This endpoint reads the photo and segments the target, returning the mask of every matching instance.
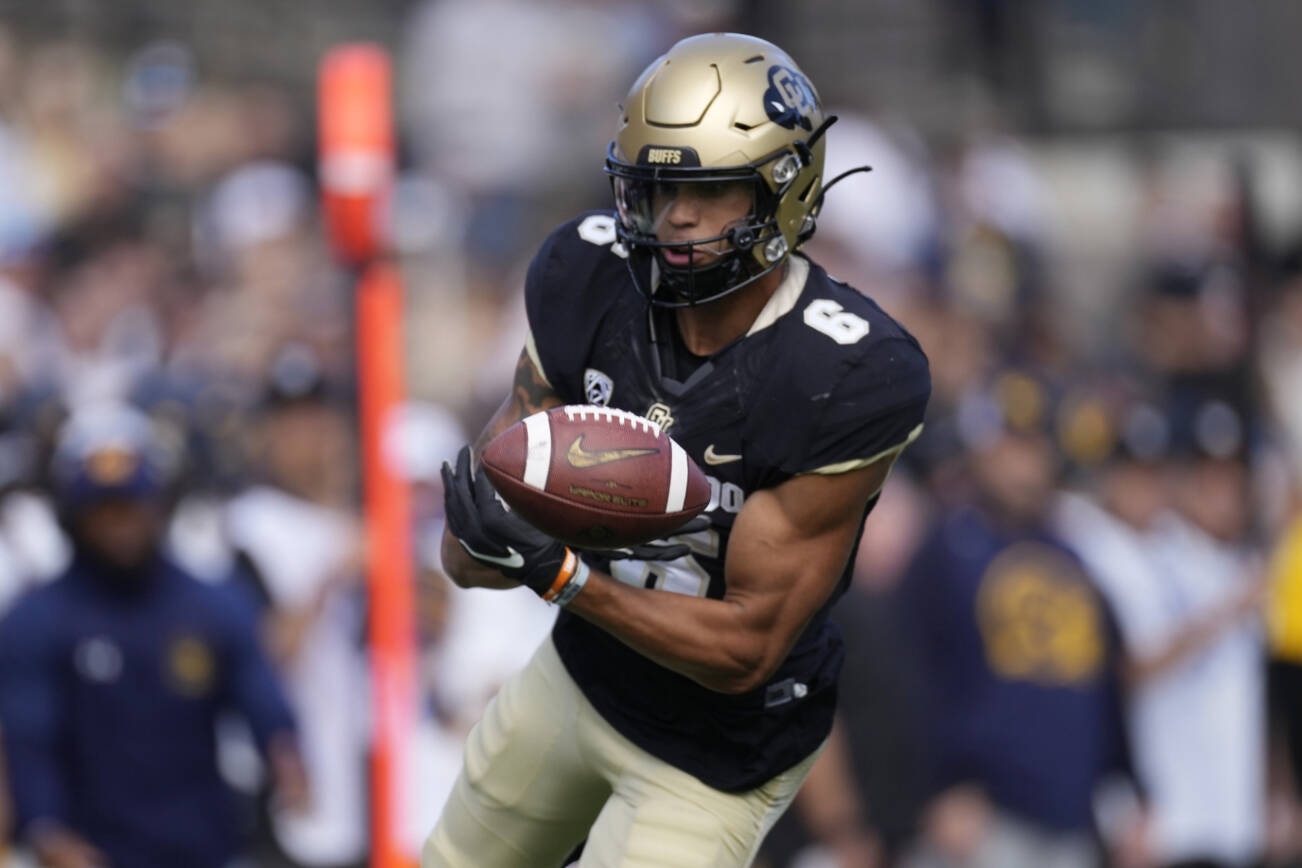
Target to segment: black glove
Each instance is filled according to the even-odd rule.
[[[571,553],[566,546],[533,527],[501,503],[486,474],[472,472],[470,446],[464,446],[458,455],[455,472],[446,462],[442,467],[447,525],[467,553],[478,562],[526,585],[540,595],[545,594],[552,586]]]
[[[691,552],[690,547],[684,544],[659,541],[652,541],[640,545],[610,549],[594,550],[592,554],[612,560],[668,561],[683,557]],[[712,524],[706,516],[697,516],[665,536],[685,535],[708,529]]]

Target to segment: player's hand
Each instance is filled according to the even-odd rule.
[[[669,542],[665,540],[658,540],[639,545],[594,551],[596,555],[612,560],[665,561],[674,560],[685,556],[692,551],[687,544]],[[667,539],[688,535],[708,529],[712,524],[706,516],[697,516],[667,535]]]
[[[445,510],[448,527],[468,554],[477,562],[529,587],[541,596],[551,587],[570,553],[566,546],[533,527],[504,506],[485,474],[473,472],[470,449],[467,445],[459,452],[455,470],[445,462],[442,468],[445,497]]]

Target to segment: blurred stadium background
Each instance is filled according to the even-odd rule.
[[[1184,672],[1209,703],[1256,702],[1221,747],[1266,769],[1250,808],[1271,864],[1290,864],[1302,851],[1302,814],[1291,765],[1289,667],[1302,661],[1302,368],[1302,53],[1302,5],[1284,0],[1148,2],[1117,0],[750,0],[365,0],[174,2],[167,0],[0,0],[0,607],[59,572],[67,553],[49,507],[45,466],[59,421],[80,404],[111,397],[140,405],[183,458],[183,488],[169,537],[180,559],[217,582],[239,561],[255,565],[274,650],[304,728],[315,804],[307,817],[274,817],[250,864],[359,865],[367,859],[366,692],[351,281],[324,244],[316,185],[315,86],[322,53],[339,41],[374,40],[392,51],[398,85],[399,167],[390,220],[406,291],[407,404],[393,452],[414,489],[421,713],[413,749],[415,789],[406,837],[414,853],[457,769],[460,740],[499,681],[528,656],[550,613],[529,596],[450,592],[437,564],[441,503],[437,470],[501,400],[523,340],[522,269],[551,224],[609,200],[600,165],[623,90],[642,67],[681,35],[735,29],[775,40],[798,60],[842,122],[829,134],[829,174],[866,162],[875,168],[831,195],[810,254],[906,322],[930,355],[935,386],[928,426],[870,521],[846,618],[865,629],[849,650],[846,724],[860,797],[890,850],[904,852],[928,827],[919,679],[891,606],[921,538],[949,510],[993,497],[970,461],[987,446],[986,403],[1005,425],[1032,428],[1055,444],[1055,490],[1091,493],[1120,450],[1161,467],[1152,493],[1232,565],[1210,608],[1270,583],[1261,619],[1249,605],[1199,648],[1234,639],[1255,649],[1242,677],[1274,685],[1268,737],[1266,690],[1217,695],[1215,681]],[[837,864],[815,816],[798,811],[777,830],[763,857],[770,868]],[[1098,826],[1116,865],[1131,865],[1132,795],[1101,794]],[[260,786],[258,764],[237,732],[224,739],[223,769],[252,805]],[[1148,452],[1125,438],[1135,408],[1152,410],[1165,433]]]

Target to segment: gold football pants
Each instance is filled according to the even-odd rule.
[[[723,793],[647,753],[616,732],[589,704],[563,666],[549,637],[524,669],[506,683],[468,736],[463,767],[442,815],[423,848],[422,868],[555,868],[585,836],[587,840],[580,868],[743,868],[751,863],[765,834],[791,802],[817,756],[817,752],[754,790],[743,793]]]

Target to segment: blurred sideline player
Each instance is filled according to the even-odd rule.
[[[217,771],[215,726],[220,715],[231,709],[247,719],[282,795],[300,805],[307,795],[291,712],[260,648],[251,605],[229,587],[200,582],[174,563],[162,550],[174,458],[154,439],[146,416],[125,407],[98,404],[75,412],[59,436],[51,473],[57,505],[72,543],[73,559],[62,577],[23,596],[0,625],[0,717],[19,834],[43,863],[58,868],[153,868],[164,865],[222,868],[240,851],[240,822],[232,795]]]
[[[822,136],[830,123],[812,86],[786,54],[768,42],[732,33],[684,39],[645,71],[628,94],[607,160],[618,211],[587,213],[555,230],[536,256],[525,283],[531,335],[519,360],[513,391],[476,446],[529,414],[566,403],[596,403],[639,413],[665,428],[712,477],[708,527],[615,563],[589,551],[580,558],[503,509],[466,449],[448,474],[444,565],[459,585],[507,588],[522,584],[562,606],[555,630],[523,672],[506,683],[468,739],[464,769],[423,853],[424,866],[555,866],[587,835],[581,866],[742,866],[750,864],[761,840],[798,790],[831,729],[843,642],[827,611],[845,589],[860,531],[895,458],[920,430],[930,385],[926,360],[916,341],[871,301],[793,251],[811,235],[824,190]]]

